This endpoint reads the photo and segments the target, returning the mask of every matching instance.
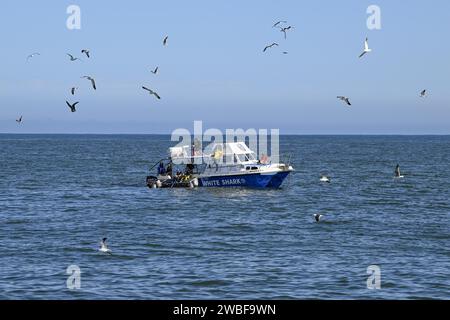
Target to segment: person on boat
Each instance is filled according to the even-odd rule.
[[[166,174],[171,177],[172,175],[172,164],[170,161],[169,164],[167,166],[166,170]]]
[[[162,160],[159,164],[158,172],[160,175],[164,175],[166,172],[163,161]]]
[[[187,164],[186,167],[186,171],[185,169],[186,174],[190,175],[193,174],[194,168],[194,164]]]
[[[194,152],[194,156],[198,156],[201,155],[201,143],[199,139],[195,137],[193,146]]]
[[[259,161],[260,164],[267,164],[269,161],[269,159],[267,155],[266,154],[262,154]]]
[[[395,170],[395,177],[400,177],[401,175],[400,171],[400,167],[399,164],[397,164]]]
[[[212,156],[216,167],[216,172],[218,171],[219,163],[223,155],[223,151],[218,147],[217,146]]]

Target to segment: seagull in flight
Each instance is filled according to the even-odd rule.
[[[81,50],[81,53],[86,54],[87,58],[90,58],[90,51],[86,49]]]
[[[27,56],[27,60],[26,58],[27,62],[29,62],[27,61],[35,56],[40,56],[40,53],[36,52],[34,53],[33,53]]]
[[[281,29],[280,31],[284,33],[284,37],[286,40],[287,36],[286,31],[289,31],[292,27],[293,26],[290,26],[282,28]]]
[[[100,243],[101,247],[100,247],[99,251],[105,253],[112,254],[111,250],[108,247],[106,243],[107,238],[103,238]]]
[[[20,124],[21,122],[22,124],[22,120],[23,116],[21,115],[19,119],[16,119],[16,122]]]
[[[144,86],[142,86],[142,90],[143,89],[149,92],[149,94],[154,95],[157,99],[161,99],[161,97],[154,91]]]
[[[367,37],[365,40],[364,47],[364,51],[360,54],[359,58],[360,58],[366,54],[367,53],[371,52],[373,50],[369,48],[368,39]]]
[[[271,44],[266,46],[263,50],[264,53],[268,48],[272,48],[274,46],[278,46],[278,44],[274,42],[274,43]]]
[[[85,78],[89,80],[90,80],[94,90],[96,90],[96,86],[95,79],[89,76],[84,76],[80,78]]]
[[[80,61],[82,60],[78,58],[73,56],[74,55],[70,55],[72,54],[67,53],[68,57],[69,55],[70,61],[74,62],[72,61],[80,60]]]
[[[349,106],[351,106],[351,104],[349,98],[344,96],[337,96],[337,98],[344,102]]]
[[[70,109],[72,113],[73,112],[76,112],[76,105],[80,102],[74,102],[76,103],[70,104],[67,100],[66,103]]]
[[[420,96],[422,98],[426,97],[427,95],[427,90],[425,89],[421,91]]]
[[[154,74],[157,74],[159,67],[157,67],[153,70],[150,71]]]
[[[70,89],[72,95],[76,94],[75,93],[75,90],[79,89],[77,88],[79,87],[72,87],[71,90]]]
[[[319,223],[323,216],[323,215],[318,214],[314,214],[315,221],[318,223]]]
[[[163,45],[166,46],[167,45],[168,37],[169,36],[165,36],[165,38],[163,40]]]
[[[287,23],[287,21],[282,20],[277,22],[272,26],[273,28],[276,27],[282,28],[278,26],[283,23]]]

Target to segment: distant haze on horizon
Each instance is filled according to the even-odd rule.
[[[20,0],[3,2],[0,17],[0,31],[3,50],[0,51],[0,133],[143,133],[169,134],[178,127],[193,130],[193,121],[202,119],[204,128],[280,129],[280,134],[450,134],[450,43],[446,40],[450,29],[450,2],[445,0],[425,1],[351,0],[340,2],[330,0],[308,1],[236,1],[216,2],[203,0],[194,2],[176,1],[169,2],[137,1],[107,3],[82,0],[32,2]],[[67,7],[73,4],[81,7],[81,30],[70,30],[66,28]],[[368,30],[366,10],[371,4],[381,7],[381,30]],[[272,26],[277,20],[285,20],[295,28],[288,32],[286,41],[280,31]],[[359,59],[366,36],[373,51]],[[353,106],[348,107],[336,98],[339,94],[350,97]],[[84,75],[91,75],[97,80],[97,90],[93,91]],[[76,113],[70,113],[66,101],[79,101]],[[160,94],[161,100],[149,95],[141,86],[152,88]],[[42,54],[26,63],[26,57],[34,51]],[[84,60],[70,63],[67,52]],[[273,42],[280,44],[262,53],[263,47]],[[81,49],[91,49],[91,59],[81,54]],[[423,88],[429,91],[429,97],[420,98],[419,94]],[[73,98],[69,90],[73,86],[80,88]],[[163,47],[162,39],[169,35],[167,47]],[[160,69],[157,75],[150,73],[157,65]],[[19,125],[15,121],[21,114],[24,121]]]

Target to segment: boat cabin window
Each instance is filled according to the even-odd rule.
[[[243,162],[254,161],[255,159],[253,155],[249,153],[250,154],[241,154],[235,155],[239,160],[239,162]]]

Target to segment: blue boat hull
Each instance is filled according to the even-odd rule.
[[[263,175],[259,173],[240,175],[219,176],[211,177],[205,177],[199,178],[199,186],[204,187],[238,187],[261,188],[279,188],[284,180],[290,172],[286,171],[270,175],[265,174]]]

